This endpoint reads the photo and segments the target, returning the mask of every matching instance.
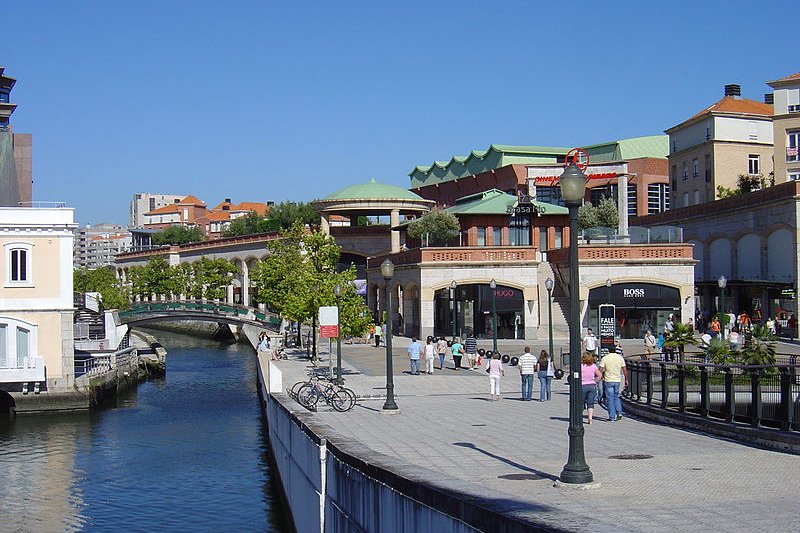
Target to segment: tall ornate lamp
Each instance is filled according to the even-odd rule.
[[[391,260],[387,258],[381,265],[381,273],[385,281],[385,302],[387,314],[387,324],[385,340],[386,346],[386,373],[387,371],[386,383],[387,397],[382,409],[383,412],[396,412],[399,408],[395,401],[394,396],[392,353],[392,326],[391,328],[392,315],[391,282],[393,278],[394,270],[394,265]]]

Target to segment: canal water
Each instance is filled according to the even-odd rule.
[[[166,377],[139,384],[111,405],[91,414],[38,416],[0,419],[0,531],[124,531],[128,532],[175,531],[291,531],[283,519],[270,463],[266,428],[262,420],[257,396],[255,361],[252,349],[246,344],[225,345],[214,341],[158,331],[154,333],[168,351]]]

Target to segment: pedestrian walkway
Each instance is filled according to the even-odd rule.
[[[475,497],[514,503],[515,513],[534,518],[537,522],[572,531],[727,531],[796,532],[800,513],[796,497],[800,479],[800,457],[763,450],[724,440],[626,417],[618,422],[603,421],[605,410],[596,408],[596,422],[585,426],[586,458],[597,484],[587,491],[554,486],[568,455],[568,388],[561,382],[554,382],[552,402],[519,402],[520,381],[517,368],[506,365],[502,401],[490,402],[488,376],[484,371],[452,370],[452,361],[448,358],[449,368],[430,375],[409,376],[405,350],[409,340],[396,338],[393,352],[395,392],[401,413],[395,416],[381,415],[382,399],[374,398],[385,394],[385,350],[362,345],[342,345],[346,385],[364,398],[349,412],[337,413],[322,406],[315,416],[335,432],[362,442],[367,458],[372,451],[427,470],[430,484],[437,485],[443,479],[463,480],[476,489]],[[279,361],[285,388],[303,377],[309,365],[295,350],[288,361]],[[538,399],[539,383],[536,379],[534,397]],[[329,355],[322,353],[323,366]]]

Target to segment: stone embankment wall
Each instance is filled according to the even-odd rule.
[[[537,531],[554,531],[514,518],[510,503],[480,496],[483,489],[470,483],[446,477],[375,452],[356,440],[339,434],[328,426],[319,423],[313,413],[308,412],[283,392],[279,367],[260,355],[258,369],[259,392],[269,429],[269,438],[280,480],[297,532],[319,532],[379,531],[383,533],[431,531],[463,532],[492,531],[511,533]]]

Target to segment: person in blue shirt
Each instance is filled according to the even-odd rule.
[[[419,363],[420,355],[422,347],[418,341],[416,337],[412,337],[412,342],[408,348],[408,352],[410,361],[410,370],[412,375],[419,375]]]

